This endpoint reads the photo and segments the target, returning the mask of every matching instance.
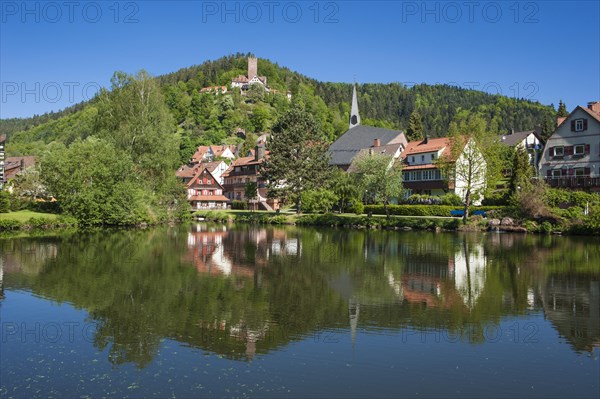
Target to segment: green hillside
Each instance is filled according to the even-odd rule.
[[[331,142],[347,129],[352,85],[345,83],[320,82],[264,59],[258,60],[258,73],[267,77],[269,86],[280,94],[265,93],[253,87],[246,96],[241,96],[237,90],[230,90],[225,95],[199,94],[202,87],[218,85],[229,86],[232,77],[247,74],[247,54],[235,54],[156,77],[166,103],[173,117],[173,129],[177,131],[180,142],[180,159],[187,159],[197,145],[206,144],[237,143],[243,140],[236,133],[241,129],[248,133],[268,132],[277,117],[287,110],[290,104],[285,95],[290,90],[294,101],[301,101],[320,123],[322,136]],[[422,115],[425,131],[434,137],[445,135],[451,121],[476,112],[488,121],[489,130],[500,133],[511,129],[520,130],[531,129],[540,124],[547,135],[551,131],[555,114],[553,107],[529,101],[444,85],[418,85],[409,88],[397,83],[358,85],[359,103],[363,124],[406,129],[411,113],[416,110]],[[68,145],[78,139],[98,134],[102,124],[98,117],[98,105],[96,99],[89,102],[75,105],[60,112],[30,118],[0,120],[0,132],[8,135],[8,151],[10,155],[39,154],[50,142],[60,142]]]

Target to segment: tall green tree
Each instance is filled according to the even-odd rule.
[[[561,99],[559,102],[559,105],[556,116],[559,117],[567,117],[569,114],[565,104],[564,104]]]
[[[415,109],[410,115],[408,127],[406,131],[406,137],[409,142],[412,141],[422,140],[424,137],[424,129],[423,125],[422,118],[419,112]]]
[[[531,180],[534,174],[533,168],[530,163],[530,157],[526,150],[521,146],[517,146],[514,151],[513,160],[512,173],[510,181],[510,193],[513,197],[519,190],[529,190],[532,184]]]
[[[365,190],[367,196],[373,201],[383,203],[387,218],[390,218],[389,207],[390,201],[401,196],[403,192],[401,162],[394,162],[393,157],[387,155],[366,153],[358,158],[355,162],[355,169],[361,183],[361,187]]]
[[[269,156],[263,164],[262,173],[267,182],[268,194],[269,198],[278,198],[286,202],[296,202],[297,212],[301,212],[301,192],[305,190],[311,190],[322,186],[323,182],[327,181],[331,171],[328,160],[326,143],[321,140],[319,126],[314,117],[300,104],[294,104],[290,110],[280,117],[273,128],[273,132],[267,144],[267,148],[270,152]]]

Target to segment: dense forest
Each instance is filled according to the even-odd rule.
[[[268,93],[255,86],[242,96],[238,89],[230,89],[224,94],[199,93],[203,87],[219,85],[228,87],[233,77],[247,74],[247,54],[235,54],[154,78],[161,90],[166,104],[172,116],[172,122],[180,141],[180,160],[186,160],[198,145],[242,142],[244,134],[253,138],[257,134],[270,131],[276,119],[289,109],[290,103],[285,94],[291,92],[293,102],[301,102],[319,123],[322,137],[332,141],[346,130],[349,113],[352,85],[347,83],[319,82],[265,59],[258,60],[258,73],[267,77],[268,86],[274,90]],[[491,132],[498,133],[531,129],[539,125],[546,136],[551,132],[556,112],[553,106],[545,106],[540,103],[446,85],[419,85],[407,87],[399,83],[357,85],[362,124],[407,130],[411,114],[421,115],[424,132],[433,137],[446,136],[450,122],[462,119],[477,113],[485,119]],[[75,105],[62,111],[29,118],[0,120],[0,132],[8,135],[8,151],[10,155],[39,154],[51,141],[69,145],[78,139],[94,135],[100,115],[98,101],[96,97],[88,102]]]

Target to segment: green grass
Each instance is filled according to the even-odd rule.
[[[35,212],[27,210],[23,210],[21,211],[5,213],[0,213],[0,220],[15,220],[20,222],[24,222],[28,221],[31,217],[39,218],[43,218],[51,220],[58,219],[59,215],[47,213],[43,213]]]

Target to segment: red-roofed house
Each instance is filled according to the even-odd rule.
[[[228,198],[223,195],[223,187],[205,166],[201,168],[201,170],[187,183],[188,200],[193,209],[225,209],[227,206]]]
[[[279,200],[267,198],[266,182],[260,178],[260,166],[268,155],[268,153],[263,146],[259,146],[255,149],[253,157],[245,157],[239,158],[232,163],[227,171],[224,175],[224,183],[225,195],[231,200],[247,200],[245,193],[247,183],[252,182],[257,183],[257,193],[255,199],[250,199],[250,201],[255,200],[264,210],[274,210],[279,208]]]
[[[224,161],[212,161],[214,162],[193,163],[191,164],[183,165],[177,170],[176,175],[186,185],[202,168],[206,168],[215,178],[221,185],[224,183],[223,176],[224,172],[227,170],[228,166]]]
[[[403,160],[403,184],[407,191],[407,195],[416,194],[423,194],[439,196],[449,193],[454,193],[464,199],[466,192],[467,184],[464,180],[464,173],[455,173],[456,177],[452,180],[447,179],[437,162],[441,158],[451,159],[451,141],[448,137],[431,139],[427,137],[424,140],[409,142],[401,156]],[[481,159],[478,165],[483,165],[485,171],[485,161],[473,142],[469,141],[465,146],[462,152],[454,162],[455,169],[464,170],[466,163],[465,157],[472,154]],[[471,185],[471,194],[477,193],[473,205],[480,205],[483,198],[482,194],[485,187],[485,176],[482,172]]]
[[[236,157],[234,153],[238,148],[234,145],[211,145],[209,146],[199,146],[196,151],[192,157],[191,162],[194,163],[204,162],[206,161],[210,162],[215,160],[215,158],[224,158],[232,160]]]
[[[559,118],[557,127],[553,134],[548,138],[540,163],[540,175],[551,187],[560,187],[584,190],[595,192],[600,192],[600,102],[590,102],[587,108],[578,106],[565,118]]]

